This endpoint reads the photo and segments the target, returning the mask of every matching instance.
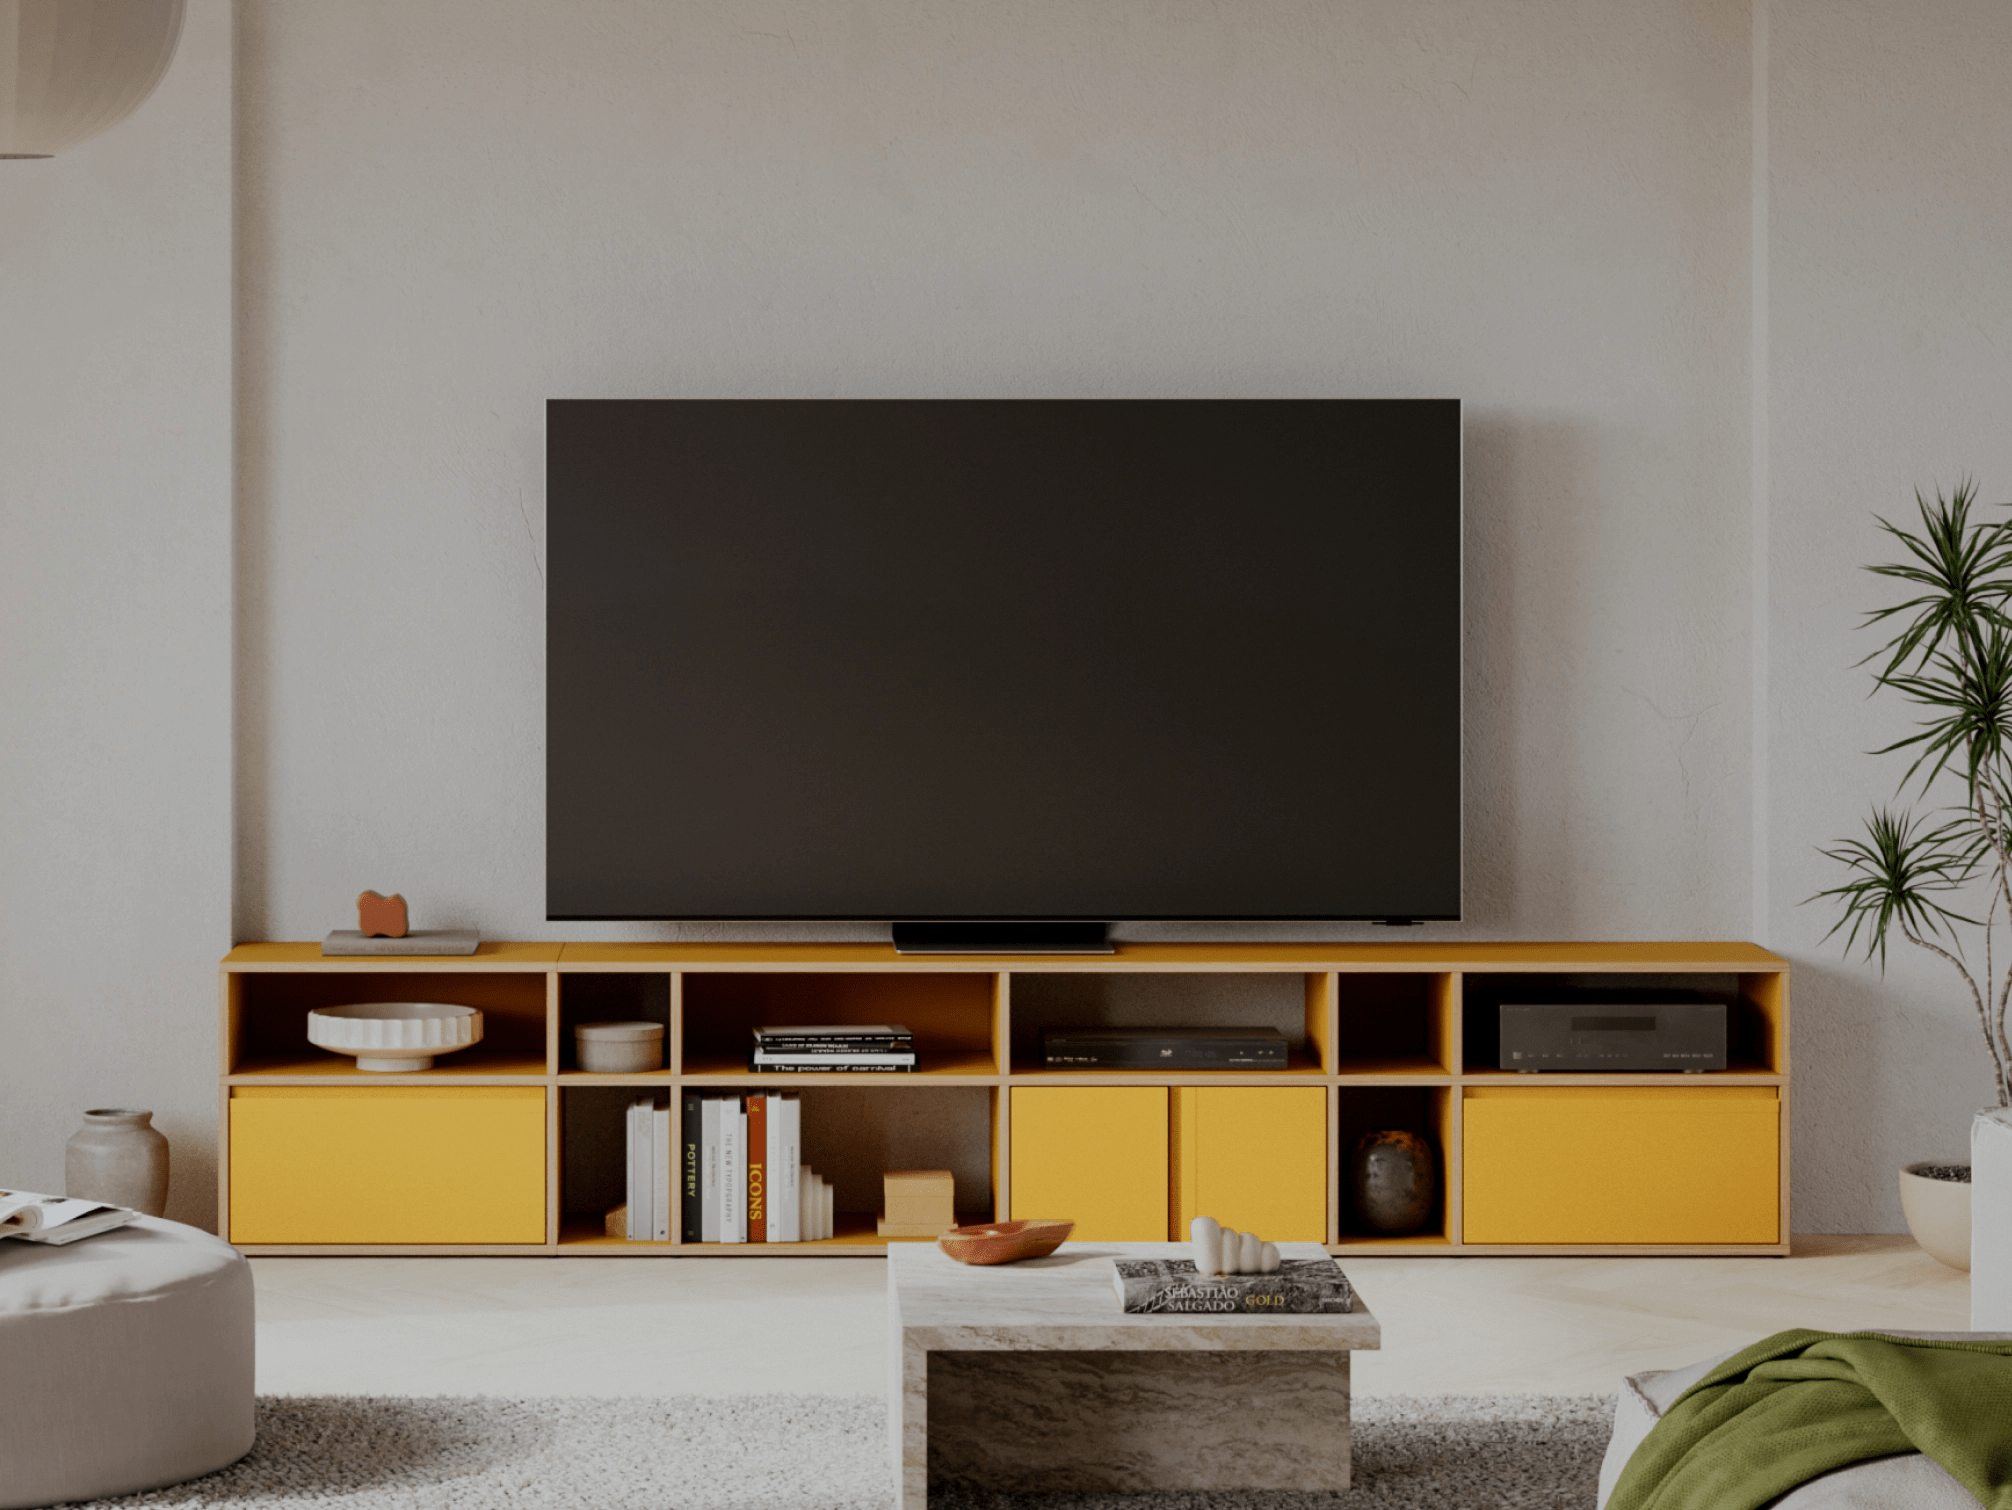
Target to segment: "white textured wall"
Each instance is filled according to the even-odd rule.
[[[224,945],[233,835],[237,937],[312,937],[341,922],[363,885],[405,889],[424,924],[546,938],[617,930],[542,923],[542,401],[550,395],[1456,394],[1469,402],[1469,923],[1428,936],[1762,937],[1797,961],[1797,1224],[1832,1229],[1896,1227],[1891,1166],[1961,1148],[1962,1109],[1985,1094],[1958,1001],[1911,963],[1884,979],[1819,945],[1817,842],[1847,830],[1891,779],[1857,753],[1889,736],[1899,712],[1862,699],[1852,622],[1871,602],[1868,513],[1966,469],[2011,497],[2006,64],[2012,19],[1996,0],[1774,0],[1757,96],[1744,3],[1445,0],[1042,3],[262,0],[239,7],[236,423],[230,433],[228,48],[223,0],[197,0],[183,56],[141,118],[66,160],[0,172],[0,537],[1,1033],[14,1093],[0,1105],[6,1178],[48,1180],[76,1108],[112,1098],[162,1106],[185,1174],[209,1156],[212,960]],[[235,748],[228,747],[229,463],[238,465]],[[1750,205],[1755,106],[1765,128],[1759,286]],[[1751,573],[1755,525],[1771,540],[1765,575]],[[1767,720],[1750,729],[1756,658]]]
[[[1901,943],[1885,975],[1818,942],[1836,913],[1803,899],[1841,878],[1814,846],[1856,833],[1871,804],[1891,801],[1906,762],[1864,754],[1911,730],[1913,715],[1890,693],[1869,701],[1867,672],[1852,665],[1880,641],[1855,627],[1866,611],[1894,600],[1893,589],[1860,568],[1893,557],[1870,517],[1912,518],[1914,488],[1951,487],[1968,471],[1990,504],[2012,499],[2012,106],[2003,82],[2012,58],[2012,9],[1996,0],[1946,0],[1900,6],[1859,0],[1773,0],[1768,79],[1772,216],[1769,289],[1771,532],[1771,944],[1795,961],[1797,1218],[1804,1230],[1901,1230],[1894,1171],[1906,1159],[1967,1157],[1969,1111],[1992,1096],[1969,998],[1952,972]]]
[[[214,1212],[216,957],[231,944],[230,822],[231,424],[231,14],[226,0],[191,0],[181,51],[156,94],[119,129],[47,162],[0,162],[0,1088],[0,1183],[61,1191],[64,1143],[88,1106],[148,1106],[173,1142],[171,1214],[208,1222]]]
[[[542,401],[549,396],[816,395],[1459,395],[1470,407],[1469,935],[1727,937],[1747,932],[1747,28],[1737,4],[1273,0],[1250,3],[718,3],[270,0],[244,13],[242,669],[238,934],[309,938],[343,922],[359,887],[403,888],[423,925],[475,924],[498,936],[610,935],[611,925],[546,926],[542,898]]]

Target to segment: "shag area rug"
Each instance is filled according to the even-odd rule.
[[[261,1398],[256,1447],[236,1465],[188,1484],[94,1503],[101,1510],[142,1506],[229,1507],[233,1510],[339,1505],[346,1510],[454,1510],[501,1506],[532,1510],[890,1510],[886,1412],[878,1400],[805,1396],[620,1399],[383,1398],[338,1396]],[[1612,1397],[1464,1397],[1359,1398],[1353,1409],[1354,1487],[1344,1495],[1268,1492],[1047,1495],[945,1490],[931,1493],[931,1510],[1311,1510],[1312,1506],[1436,1510],[1590,1510],[1613,1411]]]

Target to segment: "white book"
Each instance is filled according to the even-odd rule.
[[[737,1099],[726,1099],[721,1103],[721,1187],[720,1191],[721,1231],[720,1242],[729,1243],[745,1242],[745,1166],[743,1160],[746,1122],[744,1110]]]
[[[640,1126],[642,1101],[633,1097],[627,1108],[626,1125],[626,1141],[628,1172],[627,1236],[630,1241],[646,1240],[650,1234],[649,1191],[651,1171],[648,1164],[648,1141]]]
[[[776,1151],[772,1156],[772,1186],[776,1195],[772,1207],[779,1217],[781,1229],[775,1240],[790,1242],[801,1240],[799,1184],[801,1101],[796,1095],[777,1095],[770,1109],[771,1127],[777,1130],[775,1138]]]
[[[721,1111],[723,1104],[721,1098],[708,1096],[701,1101],[701,1235],[704,1242],[718,1242],[723,1240],[721,1224],[722,1199],[720,1195]]]
[[[819,1192],[820,1200],[820,1237],[826,1241],[835,1237],[835,1188],[827,1182],[821,1180]]]
[[[798,1230],[802,1241],[812,1241],[816,1239],[816,1222],[813,1207],[816,1176],[813,1170],[803,1165],[799,1170],[797,1209]]]
[[[653,1190],[654,1204],[654,1235],[657,1242],[668,1242],[671,1238],[671,1214],[674,1208],[673,1191],[673,1172],[675,1163],[671,1141],[671,1111],[669,1105],[655,1105],[653,1099],[651,1109],[652,1145],[655,1174]]]

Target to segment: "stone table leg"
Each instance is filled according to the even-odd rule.
[[[928,1477],[927,1392],[929,1353],[922,1345],[903,1336],[897,1327],[894,1342],[895,1353],[890,1404],[890,1455],[895,1483],[895,1510],[926,1510]]]

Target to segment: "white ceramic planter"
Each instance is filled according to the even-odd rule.
[[[1934,1258],[1948,1266],[1967,1272],[1971,1266],[1971,1183],[1929,1178],[1915,1171],[1946,1161],[1924,1161],[1903,1167],[1899,1175],[1901,1201],[1910,1231],[1919,1245]]]

